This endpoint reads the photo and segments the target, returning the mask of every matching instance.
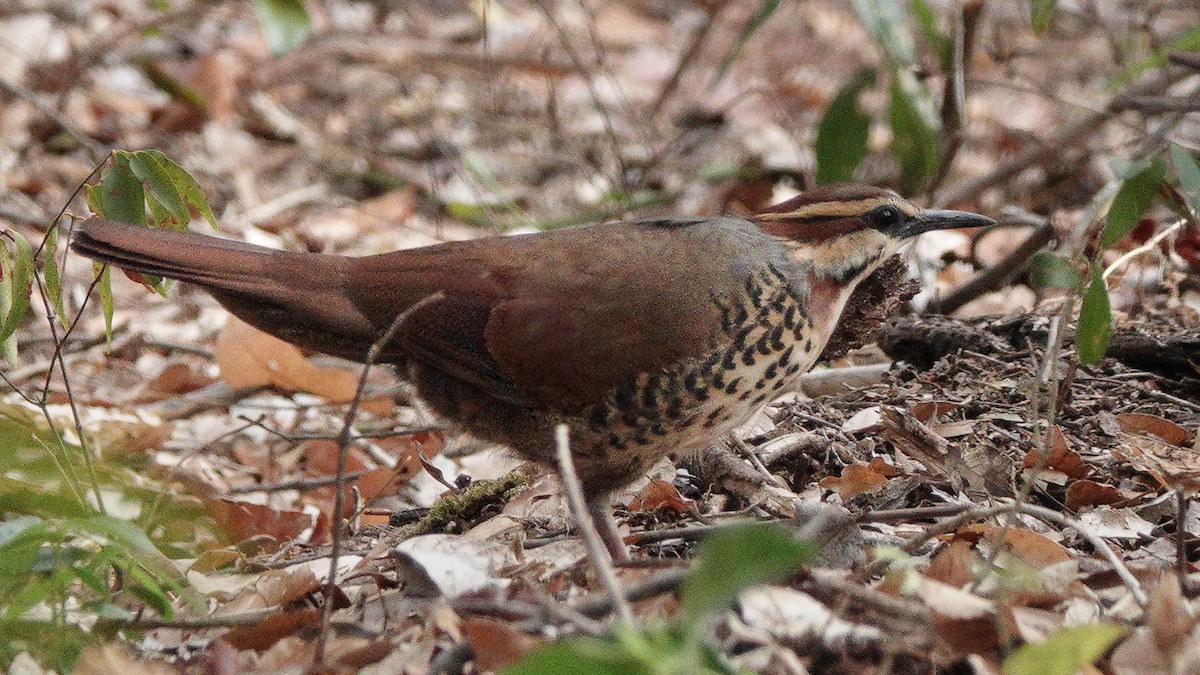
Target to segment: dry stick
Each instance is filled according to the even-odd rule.
[[[1060,379],[1054,376],[1054,370],[1059,359],[1066,333],[1065,325],[1069,320],[1074,307],[1073,301],[1062,304],[1057,313],[1052,317],[1041,367],[1036,367],[1036,357],[1031,354],[1036,369],[1041,373],[1032,379],[1029,400],[1033,419],[1034,446],[1039,452],[1034,466],[1030,468],[1027,479],[1015,496],[1014,504],[1018,509],[1027,503],[1036,485],[1037,479],[1050,461],[1053,435],[1057,416],[1060,391]],[[1013,513],[1005,520],[984,561],[985,568],[992,569],[1002,551],[1010,530],[1018,522]],[[1050,389],[1044,417],[1045,425],[1038,424],[1042,421],[1041,398],[1043,385],[1047,385]],[[967,588],[973,593],[982,579],[976,578]]]
[[[1047,223],[1034,229],[1021,244],[1003,260],[991,267],[984,270],[970,280],[941,299],[930,303],[928,311],[933,313],[950,314],[972,300],[988,292],[1005,286],[1025,271],[1032,256],[1042,249],[1055,238],[1053,226]]]
[[[263,423],[261,418],[256,420],[244,415],[238,415],[237,418],[246,422],[251,426],[261,428],[266,432],[288,442],[300,442],[310,440],[338,440],[340,433],[336,435],[317,433],[286,433],[273,428]],[[400,429],[384,429],[372,431],[354,432],[354,440],[373,439],[384,439],[399,436],[407,436],[445,430],[442,425],[429,425],[431,426],[411,427]]]
[[[595,568],[606,590],[614,600],[616,609],[622,621],[631,625],[634,618],[630,607],[623,594],[610,560],[607,550],[602,543],[594,522],[591,518],[583,494],[582,486],[575,469],[569,446],[569,427],[565,424],[558,424],[555,429],[556,453],[560,476],[571,510]]]
[[[14,96],[25,100],[42,114],[61,128],[77,142],[86,148],[92,155],[92,159],[105,156],[109,153],[109,149],[96,141],[74,125],[56,110],[42,102],[34,92],[23,85],[4,77],[0,77],[0,89],[4,89]]]
[[[270,483],[259,483],[232,487],[225,491],[226,494],[233,495],[277,492],[291,490],[303,492],[329,486],[337,483],[339,479],[336,475],[289,480]],[[344,480],[355,480],[369,472],[365,469],[344,474]]]
[[[1187,113],[1200,111],[1200,99],[1194,96],[1188,97],[1180,97],[1156,95],[1154,96],[1124,97],[1112,103],[1115,110],[1133,110],[1145,114],[1180,113]]]
[[[1158,243],[1184,226],[1188,221],[1185,219],[1180,219],[1149,239],[1142,245],[1131,250],[1121,256],[1104,270],[1102,275],[1105,280],[1117,269],[1125,263],[1134,258],[1155,249]]]
[[[1187,566],[1186,541],[1186,530],[1185,526],[1188,509],[1188,502],[1186,493],[1182,485],[1176,485],[1176,533],[1177,573],[1182,588],[1187,588],[1186,570]]]
[[[405,321],[416,311],[445,297],[440,290],[423,298],[399,313],[387,330],[370,348],[366,356],[356,390],[343,421],[342,430],[338,438],[338,453],[332,525],[332,537],[330,554],[330,568],[323,591],[320,629],[314,659],[316,665],[324,664],[326,643],[328,638],[330,608],[336,587],[337,571],[341,550],[342,538],[341,516],[345,505],[344,487],[348,450],[352,437],[352,425],[360,405],[370,370],[384,348],[389,344]]]
[[[603,100],[581,56],[571,43],[565,30],[550,8],[546,0],[537,0],[535,3],[553,29],[559,41],[589,93],[589,97],[600,115],[605,134],[620,170],[620,175],[615,182],[628,190],[629,168],[621,149],[620,141],[607,106],[604,105]]]
[[[1140,606],[1145,607],[1148,600],[1138,581],[1103,539],[1091,532],[1081,523],[1050,509],[1030,504],[1008,504],[984,509],[971,509],[957,516],[935,524],[907,540],[900,548],[904,553],[911,553],[929,541],[941,535],[952,533],[968,523],[993,517],[1007,513],[1023,513],[1065,527],[1075,529],[1108,561],[1113,570],[1130,591]],[[871,563],[855,574],[855,578],[864,580],[882,572],[888,565],[890,561],[880,559]]]
[[[1163,91],[1191,74],[1183,70],[1131,86],[1124,92],[1113,97],[1101,111],[1092,113],[1067,126],[1055,138],[1032,145],[1009,161],[989,174],[976,178],[966,180],[950,186],[935,196],[934,203],[940,206],[950,205],[970,199],[989,188],[1013,178],[1029,167],[1053,157],[1061,152],[1064,147],[1080,144],[1093,132],[1107,122],[1112,115],[1111,102],[1120,96],[1142,96]]]
[[[722,0],[713,6],[703,5],[706,16],[703,25],[697,30],[688,46],[683,53],[670,77],[663,86],[651,107],[650,114],[651,119],[657,117],[668,98],[673,94],[678,86],[685,71],[691,66],[707,39],[718,16],[728,3],[728,0]]]
[[[977,29],[986,3],[980,0],[973,0],[964,4],[954,18],[952,53],[949,76],[944,87],[941,120],[946,142],[942,149],[938,171],[929,188],[930,193],[936,191],[948,174],[949,168],[961,147],[963,138],[962,128],[965,111],[966,84],[976,44]]]
[[[1200,54],[1185,52],[1176,52],[1168,55],[1168,61],[1176,65],[1196,70],[1200,70]]]

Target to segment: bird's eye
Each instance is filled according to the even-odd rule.
[[[904,215],[897,207],[890,205],[884,205],[876,208],[870,212],[870,219],[873,225],[878,228],[889,228],[899,226],[903,221]]]

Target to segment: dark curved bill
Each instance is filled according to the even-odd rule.
[[[937,210],[932,209],[923,211],[917,216],[910,219],[901,227],[900,236],[909,237],[933,230],[984,227],[995,225],[996,221],[988,217],[969,212],[952,210]]]

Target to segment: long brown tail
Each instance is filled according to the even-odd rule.
[[[282,252],[242,242],[184,232],[175,232],[118,223],[98,218],[91,218],[77,227],[71,246],[74,251],[94,260],[132,271],[184,281],[215,290],[254,292],[253,287],[264,285],[267,259]]]
[[[242,242],[184,232],[174,232],[113,222],[92,217],[78,226],[70,248],[86,257],[127,270],[184,281],[202,287],[231,312],[251,324],[294,344],[352,359],[361,359],[374,339],[374,329],[346,292],[349,259],[337,256],[279,251]]]

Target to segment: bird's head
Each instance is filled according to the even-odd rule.
[[[966,228],[994,225],[995,221],[987,217],[964,211],[922,209],[889,190],[861,184],[844,183],[817,187],[752,217],[762,230],[781,239],[791,250],[790,256],[798,262],[810,264],[813,272],[830,277],[843,284],[853,284],[863,278],[915,236],[932,230]]]

